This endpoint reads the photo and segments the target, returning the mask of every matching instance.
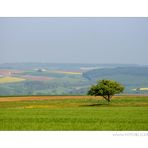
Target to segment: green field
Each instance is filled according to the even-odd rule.
[[[111,103],[109,104],[99,97],[79,96],[34,96],[30,97],[0,97],[0,130],[105,130],[109,131],[130,130],[134,130],[139,131],[148,130],[148,96],[117,96],[113,98]]]

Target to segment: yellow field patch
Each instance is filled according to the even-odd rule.
[[[53,71],[57,73],[68,74],[74,74],[72,75],[76,74],[79,75],[83,73],[79,72],[75,72],[63,71]]]
[[[51,106],[47,105],[32,105],[28,106],[24,106],[23,108],[49,108]]]
[[[42,105],[31,105],[21,107],[23,108],[30,108],[28,109],[32,108],[30,109],[35,108],[45,108],[54,109],[58,108],[71,107],[77,107],[81,104],[77,103],[70,103],[68,104],[64,104],[66,105],[61,104],[63,105],[58,104],[54,104]]]
[[[54,70],[56,71],[51,71],[49,72],[56,73],[66,74],[77,75],[81,75],[83,73],[79,72],[66,71]]]
[[[137,89],[131,89],[135,91],[138,90],[148,90],[148,88],[137,88],[139,89],[135,88]]]
[[[4,77],[0,78],[0,84],[5,83],[10,83],[17,82],[24,81],[26,80],[22,78],[12,77]]]
[[[140,90],[148,90],[148,88],[140,88]]]

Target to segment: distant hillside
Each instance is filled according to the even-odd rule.
[[[8,63],[4,64],[0,64],[0,96],[29,95],[86,95],[91,85],[96,83],[96,80],[103,79],[112,79],[118,81],[123,84],[126,88],[125,93],[136,93],[137,88],[143,88],[143,93],[148,93],[145,88],[148,88],[148,66],[139,66],[127,64],[128,65],[120,64],[74,64],[66,63],[68,64],[40,63]],[[14,79],[22,80],[24,81],[14,81]]]
[[[144,87],[148,87],[148,67],[143,67],[137,66],[139,67],[123,67],[111,68],[97,69],[88,71],[83,73],[83,77],[95,82],[96,80],[103,79],[113,79],[117,81],[118,81],[126,86],[126,91],[129,92],[130,92],[132,88]]]
[[[59,69],[63,70],[67,70],[84,69],[90,69],[96,67],[107,68],[120,67],[118,66],[123,67],[135,66],[137,65],[125,64],[103,64],[87,63],[0,63],[0,69],[9,69],[26,70],[40,68],[45,68],[51,70]]]

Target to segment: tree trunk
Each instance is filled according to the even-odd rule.
[[[102,97],[106,99],[105,100],[109,103],[111,101],[112,95],[107,95]]]
[[[110,102],[109,98],[107,97],[109,96],[103,96],[104,99],[108,102]]]
[[[110,102],[111,96],[109,95],[107,96],[108,104]]]

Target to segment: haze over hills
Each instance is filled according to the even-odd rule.
[[[8,69],[6,68],[13,69],[28,69],[39,68],[56,69],[83,69],[83,68],[85,69],[90,68],[91,70],[91,68],[95,69],[100,68],[106,68],[121,67],[138,66],[140,65],[136,64],[119,64],[99,63],[101,64],[95,63],[43,63],[39,62],[33,63],[26,62],[28,63],[19,63],[15,62],[17,63],[0,63],[0,68],[3,69]]]
[[[148,66],[141,66],[134,64],[86,64],[56,63],[6,63],[4,64],[0,64],[0,95],[86,95],[89,88],[92,84],[96,83],[97,80],[104,79],[112,79],[117,81],[123,84],[126,88],[124,93],[138,93],[137,91],[133,91],[133,89],[140,88],[148,88]],[[139,93],[148,93],[147,91],[142,91]]]

